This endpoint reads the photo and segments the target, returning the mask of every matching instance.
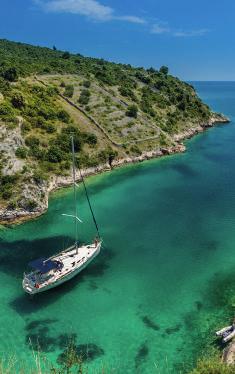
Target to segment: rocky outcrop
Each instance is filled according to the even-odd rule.
[[[18,172],[21,172],[25,164],[25,161],[16,157],[15,153],[18,148],[24,145],[24,140],[21,134],[21,125],[22,119],[18,118],[19,122],[17,127],[11,129],[5,125],[6,124],[1,123],[0,130],[0,153],[2,156],[3,165],[2,172],[5,175],[12,175]]]
[[[222,358],[225,363],[229,365],[234,365],[235,363],[235,341],[233,341],[224,349],[223,353],[223,357]]]
[[[227,117],[222,114],[217,113],[213,113],[209,121],[205,123],[203,123],[197,126],[194,126],[190,128],[179,134],[174,135],[174,140],[178,142],[183,140],[188,139],[192,137],[197,134],[202,133],[206,129],[214,126],[215,125],[229,123],[230,121]]]

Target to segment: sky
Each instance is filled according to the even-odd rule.
[[[79,53],[86,56],[105,58],[110,61],[127,63],[137,66],[158,68],[162,65],[167,65],[171,73],[185,80],[235,80],[235,24],[234,20],[235,12],[235,0],[0,0],[0,38],[49,47],[55,46],[59,49]]]

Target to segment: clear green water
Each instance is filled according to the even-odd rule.
[[[32,298],[24,294],[21,287],[22,275],[29,260],[53,253],[68,245],[73,236],[73,228],[69,219],[60,214],[72,212],[72,193],[70,189],[60,191],[51,198],[47,214],[32,222],[0,231],[0,280],[1,284],[0,333],[0,352],[5,355],[13,353],[21,360],[31,361],[29,338],[34,344],[38,339],[42,352],[55,363],[70,335],[76,334],[76,345],[93,344],[93,356],[87,364],[92,373],[104,364],[109,374],[114,368],[116,373],[179,373],[182,367],[188,368],[205,349],[205,343],[211,344],[214,328],[228,322],[233,310],[227,307],[227,297],[234,292],[235,248],[235,122],[212,129],[187,142],[188,149],[187,153],[126,167],[88,180],[88,186],[104,241],[104,248],[99,257],[81,274],[71,281],[58,288]],[[223,112],[235,121],[235,83],[196,83],[196,87],[201,97],[216,110]],[[79,194],[79,211],[84,223],[80,227],[80,235],[83,242],[93,237],[94,230],[88,211],[84,195],[80,187]]]

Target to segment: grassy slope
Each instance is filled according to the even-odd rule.
[[[0,188],[0,207],[7,207],[35,210],[40,203],[46,204],[45,190],[51,175],[67,175],[71,161],[69,139],[71,131],[77,133],[77,161],[81,167],[93,167],[106,162],[111,162],[115,158],[138,155],[145,151],[154,150],[174,144],[173,136],[187,129],[209,121],[211,113],[208,107],[202,103],[191,86],[171,76],[162,68],[160,72],[153,69],[134,68],[129,65],[116,64],[97,59],[87,58],[80,55],[72,55],[59,51],[1,40],[0,41],[0,134],[2,140],[0,150],[1,181]],[[69,96],[70,101],[77,105],[76,109],[60,96]],[[9,142],[13,147],[4,146]],[[30,185],[31,193],[26,187]],[[38,198],[39,191],[44,190]]]

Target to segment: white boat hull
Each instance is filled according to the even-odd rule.
[[[37,284],[37,287],[33,282],[29,282],[29,278],[26,276],[24,277],[22,285],[24,290],[31,295],[44,292],[48,290],[56,287],[68,281],[73,278],[77,275],[88,266],[91,261],[99,254],[101,247],[101,241],[96,245],[94,244],[89,246],[85,246],[78,248],[78,254],[81,249],[87,249],[87,256],[79,266],[70,269],[70,268],[66,269],[68,271],[59,275],[50,281],[47,282],[47,284]],[[51,260],[63,259],[63,255],[67,258],[72,257],[73,260],[79,259],[78,255],[74,253],[76,249],[72,248],[72,249],[65,252],[52,257]],[[75,263],[75,261],[70,260],[71,264]],[[68,266],[70,265],[65,265]]]

